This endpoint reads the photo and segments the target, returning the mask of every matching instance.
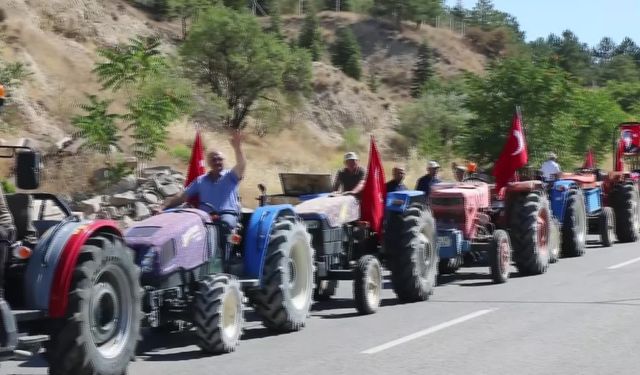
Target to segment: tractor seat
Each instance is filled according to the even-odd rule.
[[[38,236],[37,231],[34,226],[32,214],[34,211],[34,206],[32,197],[30,194],[18,193],[6,195],[7,206],[13,217],[16,230],[16,240],[26,242],[30,244],[35,244]]]

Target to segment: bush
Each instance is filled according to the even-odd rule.
[[[360,48],[352,31],[349,28],[343,27],[336,32],[336,40],[332,47],[332,64],[338,67],[347,75],[359,81],[362,73],[361,64],[361,53]]]
[[[3,179],[4,180],[0,180],[0,185],[2,186],[2,190],[3,190],[5,194],[11,194],[16,192],[16,188],[12,183],[7,180]]]
[[[170,150],[170,155],[174,158],[179,160],[182,162],[189,162],[191,155],[191,149],[188,147],[184,145],[178,145],[176,146]]]
[[[342,147],[344,151],[352,151],[360,149],[362,145],[360,135],[361,137],[361,130],[354,128],[348,128],[344,130],[342,137],[343,139]]]

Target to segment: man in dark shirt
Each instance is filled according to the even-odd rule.
[[[386,183],[386,191],[387,193],[391,192],[405,190],[409,189],[403,184],[403,180],[405,176],[405,170],[403,166],[395,166],[392,170],[392,174],[393,178]]]
[[[430,193],[431,187],[433,185],[441,182],[437,175],[440,167],[436,161],[430,161],[428,164],[428,173],[420,178],[417,182],[416,186],[416,190],[424,191],[426,198],[428,198]]]
[[[363,190],[365,182],[365,169],[358,165],[358,155],[354,152],[347,152],[344,157],[345,168],[339,171],[336,176],[333,186],[334,194],[351,195],[358,195]]]

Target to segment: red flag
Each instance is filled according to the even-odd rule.
[[[185,187],[189,186],[197,177],[205,173],[206,173],[204,153],[200,132],[197,130],[195,140],[193,146],[186,180],[185,181]],[[192,206],[197,207],[198,203],[198,199],[196,198],[188,201]]]
[[[619,138],[618,143],[618,147],[616,151],[615,160],[615,171],[620,172],[624,171],[624,165],[623,158],[625,147],[624,140]]]
[[[587,169],[591,169],[595,168],[596,164],[594,155],[593,154],[592,149],[590,148],[587,153],[585,157],[585,160],[582,168]]]
[[[380,234],[382,233],[382,225],[384,213],[384,198],[386,194],[386,189],[384,172],[380,157],[376,145],[374,137],[371,136],[367,175],[365,183],[361,196],[361,219],[370,223],[372,230]]]
[[[518,169],[526,165],[528,161],[528,157],[526,141],[522,129],[522,122],[519,113],[515,112],[512,123],[506,143],[498,159],[495,164],[493,172],[496,182],[496,190],[498,191],[503,187],[507,185],[509,181],[513,179]]]

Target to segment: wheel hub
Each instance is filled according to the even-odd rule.
[[[537,221],[537,241],[539,252],[545,256],[548,252],[549,239],[548,228],[548,211],[544,210],[540,210],[538,214]]]
[[[366,288],[367,300],[370,302],[371,306],[378,306],[379,302],[381,286],[380,284],[381,276],[381,270],[376,266],[372,266],[367,276],[366,281]]]
[[[288,285],[292,303],[295,308],[299,310],[303,310],[308,302],[307,295],[308,295],[307,290],[312,287],[308,281],[310,277],[309,273],[313,271],[308,269],[308,264],[310,263],[308,250],[304,239],[299,239],[292,247],[286,265],[288,272]]]
[[[96,343],[100,345],[110,339],[114,334],[118,325],[120,308],[120,303],[116,292],[113,287],[109,284],[102,282],[95,285],[93,289],[94,296],[92,306],[92,325],[91,327]]]
[[[508,243],[506,240],[502,240],[499,245],[499,253],[502,273],[506,273],[508,269],[510,261],[510,253]]]

